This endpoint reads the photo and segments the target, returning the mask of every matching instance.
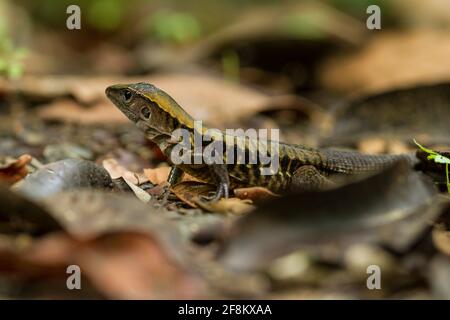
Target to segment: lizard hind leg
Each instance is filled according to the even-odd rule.
[[[214,202],[219,200],[222,198],[228,198],[229,196],[229,190],[230,184],[227,166],[222,164],[214,164],[209,166],[209,169],[211,174],[214,178],[216,182],[217,186],[217,189],[215,195],[206,199]]]
[[[326,177],[317,169],[311,165],[303,165],[297,169],[292,177],[291,183],[288,190],[292,192],[309,191],[314,191],[327,189],[332,187],[336,184]]]

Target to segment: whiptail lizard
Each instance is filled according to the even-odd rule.
[[[261,186],[278,193],[286,191],[320,189],[327,185],[329,181],[326,176],[333,173],[350,175],[377,171],[390,166],[395,162],[403,159],[411,163],[415,162],[415,156],[411,154],[387,155],[372,155],[364,154],[353,151],[345,151],[329,149],[316,149],[301,145],[289,144],[280,142],[276,151],[278,155],[278,171],[270,175],[263,175],[260,170],[262,163],[250,163],[216,164],[189,164],[183,163],[173,167],[168,180],[169,184],[175,184],[185,172],[205,182],[215,184],[218,188],[213,200],[229,196],[229,190],[239,187]],[[173,141],[173,132],[177,129],[183,129],[188,132],[190,141],[194,140],[195,127],[193,118],[170,96],[162,90],[150,84],[144,83],[116,85],[106,88],[106,96],[132,121],[145,133],[146,137],[156,143],[169,159],[176,142]],[[245,146],[236,146],[235,151],[242,151],[247,160],[258,151],[258,144],[250,139],[245,139]],[[222,132],[218,140],[226,141],[226,133]],[[269,146],[266,153],[272,152]],[[196,133],[203,135],[204,131]]]

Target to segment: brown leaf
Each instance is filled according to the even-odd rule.
[[[237,198],[242,199],[247,199],[251,200],[255,202],[275,198],[280,196],[263,187],[249,187],[247,188],[240,188],[234,189],[234,193]]]
[[[12,159],[8,158],[1,161],[0,166],[0,180],[9,184],[12,184],[24,178],[28,174],[28,170],[26,166],[31,162],[32,158],[29,154],[25,154],[16,159]]]
[[[187,204],[194,208],[198,207],[196,201],[202,196],[207,196],[210,192],[215,190],[215,187],[212,185],[199,182],[191,181],[185,181],[172,186],[170,189],[178,198]]]
[[[139,185],[149,180],[145,174],[140,174],[130,171],[123,166],[119,164],[117,160],[112,158],[106,159],[102,162],[103,167],[107,170],[110,175],[112,179],[117,179],[121,177],[135,185]]]
[[[167,181],[169,174],[172,168],[167,166],[165,167],[152,168],[144,169],[144,174],[152,184],[158,185]]]

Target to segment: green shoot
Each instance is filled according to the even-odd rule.
[[[423,151],[428,154],[427,159],[428,160],[432,160],[436,163],[445,164],[446,166],[446,176],[447,190],[449,194],[450,192],[450,185],[449,170],[450,158],[444,156],[433,150],[429,149],[426,148],[421,145],[414,139],[414,143]]]

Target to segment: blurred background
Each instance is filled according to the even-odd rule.
[[[446,0],[417,1],[393,0],[334,0],[312,1],[289,0],[227,1],[135,0],[59,1],[55,0],[23,1],[3,0],[0,5],[0,76],[0,94],[22,91],[31,99],[46,104],[60,96],[73,96],[76,103],[87,106],[102,98],[105,86],[118,81],[143,81],[152,82],[170,93],[194,116],[220,128],[227,126],[280,127],[285,129],[284,140],[319,144],[304,127],[319,119],[321,135],[332,126],[320,113],[341,103],[347,99],[449,80],[450,74],[448,59],[450,51],[450,9]],[[368,6],[374,4],[381,8],[381,30],[369,30],[366,25]],[[81,12],[81,30],[69,30],[65,24],[70,15],[66,11],[70,4],[79,5]],[[51,119],[63,117],[54,107],[48,115]],[[302,129],[304,134],[291,137],[289,129]],[[82,118],[98,122],[94,111]],[[262,124],[257,115],[270,115]]]
[[[45,172],[29,189],[50,194],[79,186],[77,165],[67,159],[82,159],[107,171],[114,180],[132,179],[124,189],[146,199],[161,192],[169,171],[167,158],[104,96],[105,87],[118,83],[149,82],[168,92],[189,114],[215,128],[278,128],[281,141],[317,147],[331,146],[356,149],[367,153],[400,153],[418,150],[412,139],[434,150],[449,150],[450,142],[450,9],[449,0],[238,0],[95,0],[0,0],[0,182],[12,185]],[[78,292],[80,297],[143,298],[229,297],[231,291],[235,297],[311,298],[449,298],[450,260],[450,207],[440,208],[438,202],[422,196],[402,173],[384,173],[386,181],[404,181],[401,191],[382,184],[366,190],[375,199],[372,205],[383,213],[380,229],[391,226],[389,200],[394,201],[394,209],[403,208],[398,222],[405,228],[388,233],[369,228],[363,218],[367,204],[357,198],[347,203],[349,212],[356,212],[354,221],[336,219],[335,204],[342,202],[340,197],[325,203],[322,221],[310,220],[308,214],[319,217],[305,199],[304,221],[299,214],[280,220],[279,213],[299,210],[298,199],[285,200],[260,227],[257,213],[252,215],[255,233],[247,237],[247,230],[228,241],[237,241],[234,250],[246,258],[238,260],[263,270],[257,282],[225,277],[219,292],[203,292],[198,284],[185,285],[186,270],[173,267],[162,257],[167,254],[215,260],[223,230],[259,205],[258,198],[234,196],[224,208],[198,208],[192,200],[209,187],[175,190],[163,214],[148,214],[153,208],[147,204],[139,211],[148,237],[126,233],[130,224],[142,223],[132,215],[128,203],[116,205],[119,194],[103,195],[87,191],[84,198],[48,198],[54,205],[30,215],[31,201],[16,198],[9,188],[0,189],[0,201],[6,209],[0,212],[0,297],[74,297],[66,288],[66,266],[79,263],[93,291]],[[166,218],[178,226],[174,235],[182,237],[189,250],[177,244],[172,251],[153,243],[155,224],[146,218],[157,215]],[[366,290],[366,266],[372,264],[383,266],[383,290]],[[286,229],[305,236],[313,245],[312,254],[286,250],[304,242],[293,243]],[[368,5],[378,5],[381,10],[381,30],[369,30],[366,25]],[[66,26],[68,5],[78,5],[81,11],[81,30],[69,30]],[[421,217],[428,212],[447,217],[431,231],[430,219],[422,219],[412,228],[407,214],[416,213]],[[437,167],[435,182],[445,194],[448,184],[443,163]],[[335,248],[342,235],[349,235],[355,248],[344,254]],[[372,232],[386,236],[374,246],[360,246],[362,237]],[[400,196],[412,193],[427,204],[409,210],[410,200]],[[67,222],[56,235],[49,232],[49,218]],[[93,240],[88,242],[77,233],[92,226]],[[268,234],[280,241],[278,247],[264,245]],[[287,258],[272,265],[272,257],[287,254]],[[66,186],[53,178],[52,173],[59,172]],[[209,284],[216,287],[219,282],[214,277]],[[267,198],[275,195],[257,189]],[[29,230],[44,233],[40,239]],[[388,245],[402,243],[401,250]],[[357,186],[350,192],[365,191]],[[123,219],[116,225],[113,216]],[[318,239],[330,242],[323,247]],[[112,230],[111,238],[102,236]],[[89,183],[90,171],[85,176]]]
[[[194,68],[215,73],[232,81],[237,81],[277,92],[295,91],[302,92],[323,89],[346,93],[358,89],[378,89],[382,87],[439,77],[448,77],[450,69],[445,62],[449,48],[448,30],[450,23],[450,9],[446,0],[417,1],[395,0],[388,1],[366,0],[283,1],[267,0],[226,1],[136,0],[59,1],[55,0],[25,1],[13,1],[3,0],[0,7],[0,74],[16,79],[23,75],[68,74],[97,75],[102,74],[141,75],[153,72]],[[375,3],[381,8],[382,30],[370,30],[366,29],[367,7]],[[66,29],[67,6],[77,4],[81,10],[81,30]]]

